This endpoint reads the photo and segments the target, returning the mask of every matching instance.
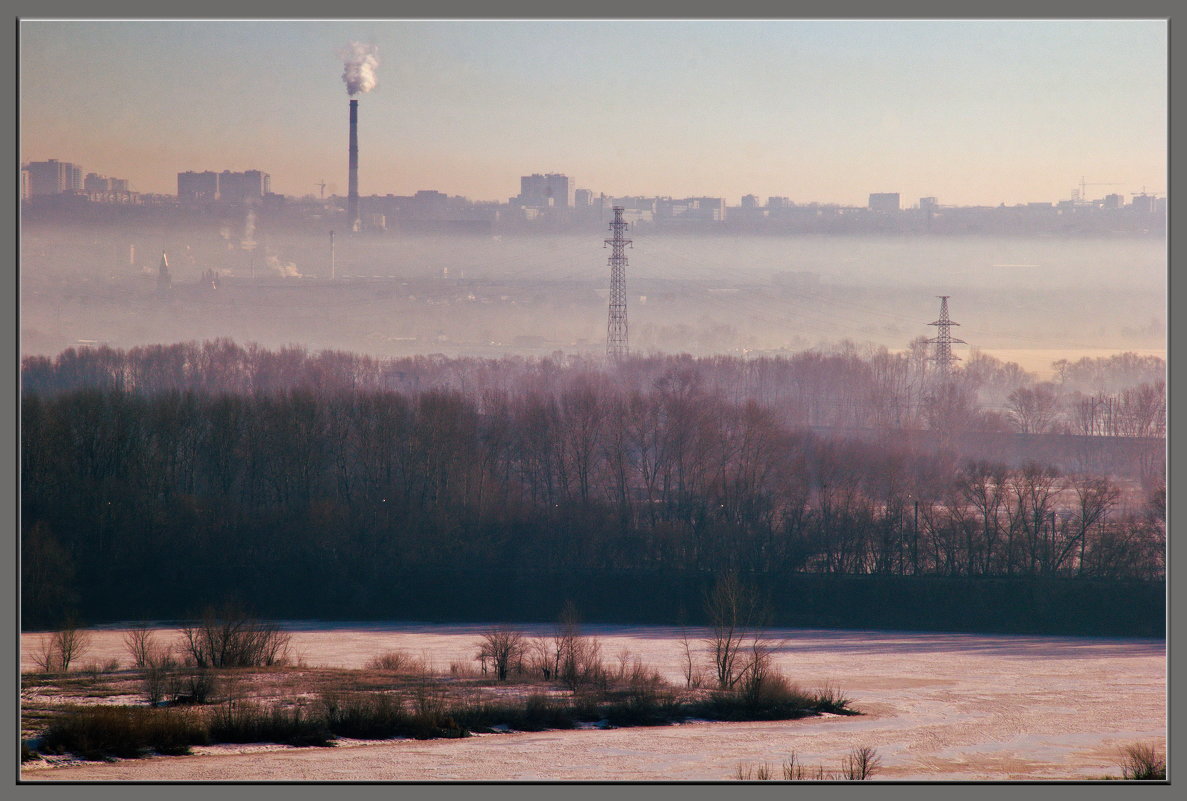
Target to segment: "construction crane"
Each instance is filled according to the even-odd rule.
[[[1145,186],[1143,186],[1141,192],[1135,192],[1129,193],[1133,196],[1138,197],[1147,197],[1156,198],[1165,193],[1160,192],[1147,192]]]
[[[1080,202],[1086,202],[1086,186],[1111,186],[1122,185],[1118,182],[1099,182],[1087,183],[1084,177],[1082,176],[1079,186],[1079,193],[1076,199]],[[1072,193],[1076,193],[1074,189]]]
[[[314,185],[320,187],[320,196],[323,201],[324,199],[324,194],[326,183],[322,178],[319,183],[315,183]]]

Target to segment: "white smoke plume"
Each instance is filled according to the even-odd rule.
[[[342,78],[347,87],[348,94],[352,96],[356,94],[368,92],[376,86],[377,81],[375,71],[379,64],[376,45],[353,42],[341,52],[344,63],[344,70]]]
[[[254,249],[257,243],[254,239],[254,233],[256,225],[256,216],[254,210],[249,209],[246,215],[244,226],[244,233],[240,243],[240,247],[245,250],[250,250]]]
[[[297,278],[303,277],[293,262],[282,262],[275,255],[269,254],[266,258],[266,263],[267,267],[282,277]]]

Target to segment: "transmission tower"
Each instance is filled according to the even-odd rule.
[[[609,225],[614,237],[604,240],[604,246],[609,245],[612,249],[608,262],[610,267],[611,277],[607,334],[607,355],[610,360],[618,360],[628,355],[628,336],[625,278],[625,269],[628,263],[624,251],[625,247],[632,244],[632,240],[624,238],[623,234],[628,224],[622,219],[624,207],[613,206],[614,219]]]
[[[955,343],[966,344],[963,340],[951,336],[950,327],[960,324],[949,320],[948,301],[949,296],[939,296],[941,300],[940,316],[938,320],[928,324],[938,327],[937,337],[928,340],[929,344],[935,344],[934,354],[931,358],[937,365],[940,382],[947,382],[950,377],[950,369],[953,362],[960,359],[951,352],[951,345]]]

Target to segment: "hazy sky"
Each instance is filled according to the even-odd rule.
[[[1051,21],[483,22],[370,21],[330,22],[23,22],[20,26],[20,147],[22,161],[52,158],[79,163],[86,171],[130,179],[135,190],[175,194],[177,171],[259,169],[271,173],[273,191],[293,195],[346,191],[348,102],[340,52],[353,40],[378,47],[378,87],[360,97],[360,193],[409,194],[424,188],[500,202],[517,193],[521,174],[563,171],[580,187],[615,195],[719,196],[736,205],[743,194],[864,205],[870,192],[901,192],[905,206],[934,195],[944,204],[991,204],[1066,199],[1084,177],[1090,198],[1112,192],[1165,191],[1167,64],[1165,21]]]

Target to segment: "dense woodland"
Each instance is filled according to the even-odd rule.
[[[71,614],[115,618],[180,616],[231,596],[277,616],[391,616],[425,613],[410,598],[448,594],[448,582],[539,576],[554,596],[585,597],[625,576],[702,576],[728,568],[776,587],[778,577],[826,576],[907,582],[925,579],[1079,583],[1098,595],[1101,583],[1159,586],[1165,571],[1164,364],[1132,355],[1061,365],[1059,382],[1040,384],[1015,367],[986,357],[971,359],[946,386],[929,373],[923,353],[858,352],[854,347],[761,360],[651,356],[608,367],[576,358],[489,361],[424,357],[383,361],[339,352],[271,351],[218,341],[148,348],[67,350],[55,359],[27,358],[22,369],[21,438],[22,612],[27,625],[47,625]],[[1025,448],[1068,439],[1078,442],[1147,442],[1120,462],[1066,458],[1061,465],[1026,458]],[[970,434],[1013,439],[1012,459],[990,462],[961,452]],[[1076,430],[1084,399],[1109,399],[1112,429]],[[1025,393],[1046,396],[1037,418]],[[552,619],[557,608],[538,609],[536,619]]]

